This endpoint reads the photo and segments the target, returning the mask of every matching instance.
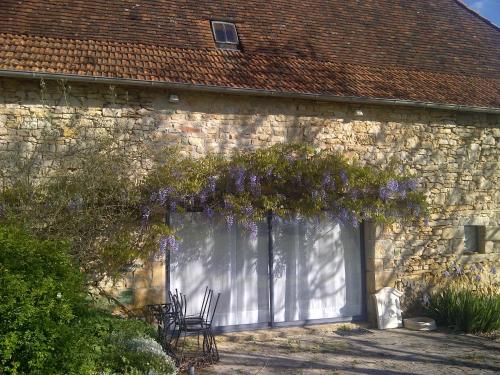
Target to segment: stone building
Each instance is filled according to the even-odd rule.
[[[21,147],[28,154],[48,127],[58,132],[58,147],[63,148],[86,134],[118,132],[121,140],[133,152],[139,142],[157,146],[177,144],[194,156],[215,152],[229,154],[236,149],[251,149],[284,142],[308,142],[319,148],[336,150],[351,159],[378,166],[397,156],[402,166],[416,174],[428,198],[430,213],[428,225],[379,227],[366,222],[361,231],[339,227],[335,222],[316,229],[323,240],[308,245],[303,238],[308,229],[298,223],[282,229],[281,268],[275,270],[273,320],[270,316],[268,261],[264,240],[249,244],[236,232],[223,234],[222,254],[215,247],[216,238],[197,248],[195,236],[210,237],[203,230],[208,224],[193,216],[172,218],[186,224],[184,253],[203,254],[193,257],[179,255],[171,266],[171,284],[195,294],[193,287],[211,283],[224,294],[219,324],[228,326],[327,321],[366,318],[368,296],[384,286],[395,286],[410,293],[424,277],[452,264],[480,264],[488,267],[500,264],[500,30],[456,0],[394,1],[201,1],[193,2],[108,0],[104,1],[8,0],[0,2],[0,153],[7,154]],[[165,293],[165,267],[154,263],[130,276],[123,286],[136,305],[163,300]],[[197,278],[187,279],[184,275],[195,269]],[[50,125],[44,119],[47,110],[52,112]],[[215,259],[210,265],[204,257]]]

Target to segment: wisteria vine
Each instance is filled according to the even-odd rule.
[[[198,159],[184,157],[173,151],[167,153],[161,165],[150,175],[145,193],[148,203],[143,209],[142,219],[146,224],[152,217],[151,212],[178,212],[195,211],[204,212],[210,219],[219,214],[230,228],[238,223],[248,230],[255,237],[258,230],[257,222],[263,219],[271,211],[275,217],[287,219],[294,217],[331,217],[356,228],[362,220],[372,220],[382,222],[421,220],[426,214],[425,196],[419,189],[418,181],[414,177],[402,174],[394,163],[382,169],[350,163],[340,155],[326,151],[316,151],[307,145],[278,145],[269,148],[239,153],[228,159],[213,155]],[[179,246],[178,238],[170,234],[160,239],[160,251],[177,250]]]

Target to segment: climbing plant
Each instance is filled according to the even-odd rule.
[[[18,224],[43,239],[65,239],[70,243],[70,251],[90,282],[97,286],[104,276],[118,275],[138,258],[147,258],[161,251],[178,250],[180,240],[173,229],[165,224],[165,212],[199,211],[210,217],[223,217],[228,227],[238,224],[245,228],[253,235],[257,234],[257,223],[271,213],[276,217],[287,219],[298,217],[329,217],[356,227],[362,220],[391,221],[418,221],[426,214],[425,196],[418,188],[418,182],[399,169],[395,162],[382,169],[359,165],[329,151],[317,151],[309,145],[277,145],[269,148],[237,153],[230,157],[215,154],[193,159],[176,149],[166,149],[156,155],[148,155],[150,169],[138,168],[142,164],[122,148],[113,148],[106,142],[65,155],[50,176],[41,180],[20,178],[21,174],[11,173],[12,179],[3,178],[3,189],[0,193],[0,221]]]
[[[418,181],[400,169],[395,162],[382,169],[351,163],[338,154],[327,151],[317,151],[309,145],[278,145],[264,149],[237,153],[233,157],[209,156],[199,159],[181,156],[174,152],[166,153],[156,169],[151,172],[145,184],[145,201],[149,202],[143,208],[143,219],[147,222],[153,217],[152,212],[179,211],[203,211],[208,217],[223,216],[229,228],[237,222],[256,236],[258,227],[256,223],[270,212],[275,216],[289,219],[296,216],[311,217],[321,217],[328,216],[339,220],[345,224],[357,227],[362,220],[371,220],[383,222],[420,220],[426,213],[425,195],[418,189]],[[173,233],[160,240],[161,251],[178,249],[178,240]]]

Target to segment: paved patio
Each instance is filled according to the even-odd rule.
[[[500,374],[500,342],[470,335],[454,334],[445,331],[429,332],[416,332],[403,329],[380,331],[353,324],[343,325],[327,325],[236,333],[218,336],[217,340],[221,354],[221,362],[215,366],[202,370],[198,370],[196,374],[252,374],[256,375],[277,374],[403,374]]]

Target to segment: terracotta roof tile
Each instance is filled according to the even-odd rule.
[[[500,33],[498,28],[485,21],[455,0],[432,0],[410,1],[378,0],[351,1],[339,0],[308,0],[240,1],[217,0],[175,1],[114,0],[98,1],[75,0],[64,2],[57,0],[3,0],[0,4],[0,12],[3,16],[0,26],[0,70],[17,70],[140,80],[324,95],[396,99],[500,108]],[[241,42],[242,51],[219,50],[214,45],[209,22],[212,18],[235,22]]]

